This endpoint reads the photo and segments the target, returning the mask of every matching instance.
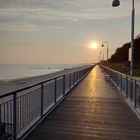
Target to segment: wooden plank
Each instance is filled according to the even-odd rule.
[[[79,84],[65,100],[64,102],[60,104],[58,108],[54,111],[30,134],[26,140],[140,140],[140,121],[134,113],[121,97],[117,90],[112,85],[107,82],[105,82],[104,77],[98,67],[95,67],[93,71]]]

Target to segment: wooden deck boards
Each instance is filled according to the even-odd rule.
[[[95,67],[93,71],[83,80],[59,106],[28,136],[26,140],[140,140],[140,121],[134,113],[121,97],[117,90],[113,85],[105,81],[103,75],[100,70],[99,67]]]

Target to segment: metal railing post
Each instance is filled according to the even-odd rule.
[[[130,99],[133,103],[134,99],[134,83],[132,78],[131,77],[130,90]]]
[[[81,70],[81,73],[80,76],[81,74],[80,78],[81,76],[80,81],[83,77],[83,70]]]
[[[44,117],[46,116],[56,107],[57,103],[61,102],[63,99],[66,93],[67,89],[70,91],[76,84],[90,72],[91,68],[87,67],[81,67],[70,73],[67,73],[63,75],[59,75],[56,77],[52,77],[51,79],[47,79],[45,80],[32,85],[29,85],[26,87],[12,91],[4,95],[0,95],[0,99],[3,100],[0,104],[0,122],[5,123],[9,123],[10,127],[6,128],[6,134],[9,134],[9,139],[13,140],[22,139],[35,127],[33,126],[37,126],[43,118]],[[44,96],[47,98],[53,91],[53,101],[52,101],[54,105],[51,104],[50,108],[48,110],[48,104],[45,104],[45,101]],[[58,98],[58,92],[62,92],[59,94],[63,94],[63,98],[62,96]],[[61,83],[61,88],[59,91],[58,89],[60,85],[59,82]],[[47,95],[45,93],[48,88]]]
[[[76,80],[75,78],[76,81],[76,85],[77,83],[77,70],[75,74],[76,74]]]
[[[79,77],[80,77],[79,74],[79,68],[78,70],[78,83],[80,78]]]
[[[112,74],[115,73],[117,74],[113,75],[114,78],[112,79],[115,79],[116,86],[119,87],[120,90],[125,92],[125,97],[126,95],[127,100],[129,100],[133,103],[133,107],[135,108],[139,107],[139,102],[140,98],[138,97],[139,91],[139,89],[138,89],[140,86],[138,87],[137,88],[138,84],[137,82],[140,82],[135,79],[135,78],[127,76],[126,74],[124,77],[124,74],[122,74],[116,71],[111,69],[104,66],[103,67],[105,70],[106,71],[110,70],[112,73]]]
[[[119,86],[118,77],[119,74],[117,72],[117,88]]]
[[[136,80],[134,80],[134,85],[133,89],[134,97],[134,106],[136,109],[137,105],[137,98],[136,85]]]
[[[13,96],[13,140],[17,140],[17,108],[16,105],[17,107],[17,102],[16,97],[17,99],[17,93],[14,93]]]
[[[122,75],[120,75],[121,79],[120,84],[120,89],[122,92]]]
[[[0,105],[0,124],[1,122],[1,103]]]
[[[41,118],[43,115],[43,83],[41,83]]]
[[[79,71],[77,71],[77,84],[79,80]]]
[[[133,85],[131,83],[131,78],[129,78],[128,81],[128,99],[131,100],[131,88]],[[133,87],[132,90],[133,92]]]
[[[74,85],[74,71],[72,74],[72,88]]]
[[[65,75],[63,75],[63,95],[65,95]]]
[[[76,77],[75,76],[75,71],[74,74],[74,84],[75,86],[75,81]]]
[[[128,77],[126,75],[126,98],[128,98]]]
[[[54,94],[55,105],[57,101],[56,95],[57,97],[56,93],[57,95],[57,78],[55,78],[55,94],[54,92],[55,96]]]
[[[71,90],[71,72],[69,75],[69,87]]]

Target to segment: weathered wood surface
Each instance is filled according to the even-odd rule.
[[[117,90],[111,83],[105,82],[103,74],[97,65],[88,76],[77,86],[65,100],[64,102],[59,105],[56,110],[51,113],[46,120],[45,120],[30,134],[26,140],[140,140],[140,121],[135,114],[130,108],[124,101],[121,97]]]

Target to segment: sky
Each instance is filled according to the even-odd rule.
[[[122,46],[125,43],[130,41],[131,31],[131,4],[132,0],[120,0],[120,6],[115,8],[111,6],[112,4],[112,0],[0,0],[0,64],[61,64],[94,63],[99,61],[99,55],[100,51],[104,51],[106,58],[106,43],[103,49],[101,45],[104,41],[108,42],[109,56],[113,54],[117,48]],[[135,0],[136,17],[135,18],[135,36],[140,33],[140,0]],[[90,49],[88,46],[93,41],[98,43],[98,48],[94,49]]]

